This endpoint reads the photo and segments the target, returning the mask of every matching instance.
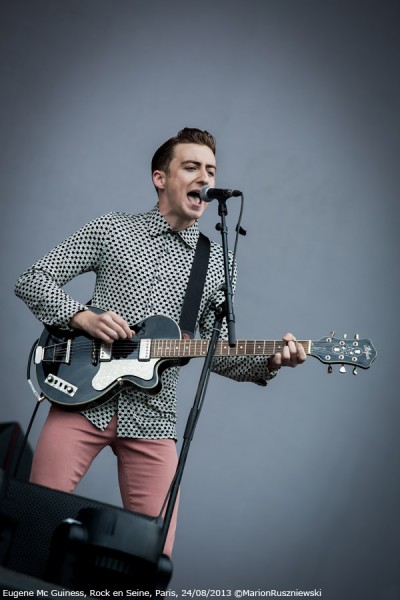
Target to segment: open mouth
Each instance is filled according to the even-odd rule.
[[[198,205],[202,204],[201,203],[200,194],[199,196],[199,191],[193,190],[188,192],[187,196],[191,203]]]

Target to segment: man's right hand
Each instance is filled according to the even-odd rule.
[[[106,343],[111,343],[116,340],[131,338],[135,334],[124,319],[112,311],[108,311],[103,313],[98,314],[89,310],[85,310],[76,313],[71,319],[69,323],[70,327],[76,329],[80,329],[88,333],[91,337],[99,339]]]

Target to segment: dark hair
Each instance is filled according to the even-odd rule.
[[[174,156],[174,149],[176,145],[184,143],[191,143],[208,146],[215,155],[216,151],[216,142],[214,137],[209,132],[194,128],[186,128],[180,130],[176,136],[169,139],[158,148],[153,157],[151,164],[152,173],[157,170],[168,172],[170,163]]]

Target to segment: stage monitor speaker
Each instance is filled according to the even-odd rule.
[[[88,556],[94,547],[107,555],[111,530],[120,532],[121,546],[131,552],[132,564],[156,564],[157,578],[157,589],[165,589],[172,574],[172,564],[165,556],[159,557],[155,549],[160,538],[160,520],[141,515],[113,506],[73,494],[61,492],[30,483],[15,479],[0,470],[0,564],[6,568],[33,577],[49,581],[46,572],[52,553],[54,558],[54,544],[60,529],[65,529],[65,523],[72,523],[73,527],[80,526],[81,516],[90,513],[89,518],[97,524],[89,533],[85,529],[79,537],[88,540]],[[86,550],[81,544],[79,551],[80,556],[85,556]],[[65,539],[65,547],[73,548],[73,543]],[[105,543],[91,540],[99,538],[106,539]],[[102,534],[102,522],[106,523],[103,537]],[[115,555],[115,548],[111,548],[110,553]],[[65,586],[69,582],[59,582]]]
[[[0,423],[0,468],[11,475],[13,475],[22,446],[24,438],[24,435],[19,424],[15,422],[8,422],[4,423]],[[30,478],[29,477],[33,455],[32,449],[26,444],[21,458],[18,470],[16,474],[17,478],[26,481]]]

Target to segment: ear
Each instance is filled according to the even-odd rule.
[[[163,190],[165,187],[165,175],[164,171],[156,170],[152,173],[152,178],[154,186],[156,187],[158,191]]]

